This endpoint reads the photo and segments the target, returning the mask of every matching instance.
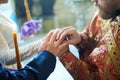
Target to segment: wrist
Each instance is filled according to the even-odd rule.
[[[75,45],[77,49],[84,48],[84,47],[88,40],[88,35],[85,33],[83,32],[79,34],[79,36],[80,40],[79,38],[80,41]]]

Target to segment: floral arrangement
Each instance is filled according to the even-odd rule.
[[[21,35],[22,39],[24,39],[30,36],[31,37],[33,37],[37,32],[38,31],[40,30],[41,26],[41,25],[39,20],[31,20],[26,22],[25,22],[21,28]]]

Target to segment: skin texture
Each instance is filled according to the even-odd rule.
[[[75,31],[75,28],[68,27],[61,29],[58,33],[57,38],[59,41],[65,41],[63,42],[68,41],[68,43],[72,44],[76,44],[80,42],[80,40],[78,32]],[[61,40],[59,40],[59,39],[60,39]]]
[[[113,0],[115,1],[111,0],[90,0],[95,3],[99,10],[98,14],[100,14],[98,15],[104,19],[108,19],[113,17],[116,12],[117,9],[120,9],[120,5],[119,7],[120,3],[120,0]]]
[[[61,42],[60,40],[56,40],[57,34],[59,31],[60,30],[53,30],[49,32],[44,39],[41,45],[41,46],[38,51],[39,52],[43,50],[46,50],[52,53],[56,56],[61,56],[61,54],[62,54],[69,49],[67,48],[69,47],[65,47],[68,45],[68,42]]]

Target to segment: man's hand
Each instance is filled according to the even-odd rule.
[[[76,28],[67,27],[62,29],[58,32],[57,39],[57,40],[61,41],[65,41],[65,40],[70,44],[74,44],[72,45],[78,44],[81,40],[81,39],[78,32],[74,29]]]
[[[68,42],[64,42],[56,39],[57,37],[57,33],[58,35],[59,30],[53,30],[49,32],[45,38],[44,38],[42,43],[41,46],[38,51],[41,52],[39,51],[46,50],[52,53],[56,56],[61,56],[64,52],[68,50]]]

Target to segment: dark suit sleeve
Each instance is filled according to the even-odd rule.
[[[46,80],[48,77],[53,71],[55,67],[56,61],[56,57],[52,54],[50,52],[43,50],[45,51],[40,52],[34,59],[23,68],[18,70],[19,71],[11,72],[10,71],[5,69],[1,64],[0,66],[0,80]]]

